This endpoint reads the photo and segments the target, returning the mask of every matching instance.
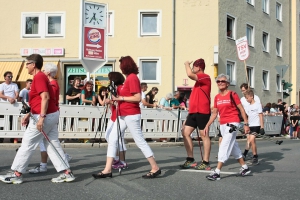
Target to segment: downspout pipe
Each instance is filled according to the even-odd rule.
[[[175,36],[175,29],[176,31],[175,24],[176,8],[176,0],[173,0],[173,29],[172,46],[172,91],[176,90],[175,89],[175,40],[176,42],[175,38],[176,34]]]

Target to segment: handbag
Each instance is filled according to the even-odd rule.
[[[230,94],[231,103],[232,101],[235,106],[238,112],[238,116],[240,120],[240,122],[243,122],[244,120],[239,109],[236,104],[233,98],[232,93],[231,91]]]

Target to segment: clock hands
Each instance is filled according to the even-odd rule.
[[[95,21],[97,20],[95,16],[96,14],[97,13],[93,13],[93,16],[89,22],[90,24],[92,20],[96,20]]]

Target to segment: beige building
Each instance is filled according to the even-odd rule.
[[[281,96],[281,79],[275,69],[277,65],[290,65],[283,79],[294,84],[290,99],[284,99],[289,103],[298,103],[299,83],[297,79],[298,53],[299,41],[298,37],[299,3],[295,0],[291,3],[287,0],[241,0],[237,1],[221,0],[154,0],[150,1],[130,0],[123,1],[111,0],[93,1],[108,4],[108,63],[94,74],[97,85],[107,85],[107,73],[113,70],[119,70],[118,60],[121,56],[130,55],[137,63],[140,69],[139,75],[141,82],[147,82],[150,90],[154,86],[159,88],[158,100],[166,94],[175,90],[179,90],[189,94],[194,82],[187,79],[183,63],[187,60],[191,61],[200,58],[204,58],[206,62],[206,73],[210,74],[213,80],[218,73],[230,74],[231,80],[231,89],[239,91],[239,85],[246,81],[246,76],[244,62],[238,59],[236,50],[235,41],[239,38],[247,35],[249,44],[250,56],[246,61],[246,65],[251,86],[264,103],[277,101]],[[17,81],[22,89],[28,76],[24,62],[26,55],[36,51],[44,56],[45,62],[55,62],[59,68],[58,80],[61,88],[62,101],[64,101],[65,92],[72,82],[73,78],[77,76],[85,78],[86,72],[80,63],[80,24],[82,17],[80,13],[82,0],[46,1],[25,0],[17,4],[7,1],[4,7],[15,9],[2,9],[0,16],[3,19],[10,15],[10,20],[3,20],[2,24],[5,28],[0,33],[1,42],[0,51],[0,65],[1,81],[3,81],[3,74],[8,67],[14,74],[14,81]],[[212,98],[218,91],[216,84],[212,82]]]

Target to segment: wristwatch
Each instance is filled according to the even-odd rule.
[[[47,116],[44,114],[40,114],[40,117],[45,118]]]
[[[249,124],[247,123],[245,123],[244,126],[249,126]]]

